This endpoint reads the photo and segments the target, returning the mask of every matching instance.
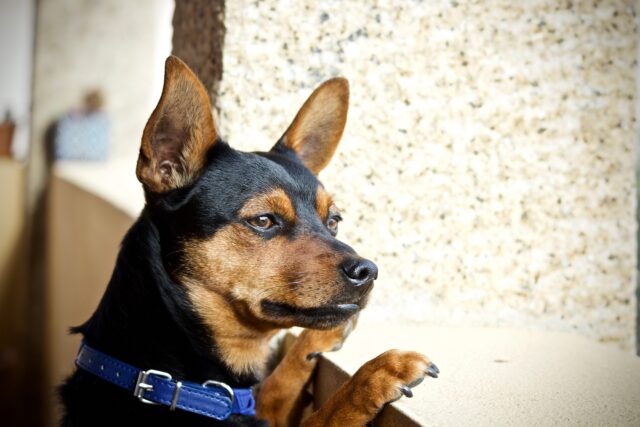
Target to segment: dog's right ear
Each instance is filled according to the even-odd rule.
[[[173,55],[166,59],[163,91],[159,102],[146,124],[142,139],[136,172],[138,178],[145,188],[153,192],[160,193],[192,184],[198,177],[205,165],[207,152],[216,142],[218,136],[215,125],[207,92],[200,81],[184,62]]]

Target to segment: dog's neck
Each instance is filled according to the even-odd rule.
[[[243,375],[249,374],[260,378],[264,378],[269,357],[272,352],[270,345],[272,339],[280,329],[259,327],[243,318],[237,307],[232,306],[225,296],[214,292],[208,287],[198,283],[190,283],[187,287],[189,291],[189,297],[202,317],[202,320],[212,333],[218,353],[226,365],[230,367],[236,374]]]
[[[205,325],[202,319],[196,317],[184,287],[172,282],[162,264],[160,242],[157,230],[144,213],[131,229],[123,241],[113,274],[99,307],[90,319],[75,331],[83,333],[88,344],[103,352],[141,369],[154,369],[169,372],[174,378],[197,382],[208,380],[222,381],[233,387],[248,387],[260,381],[260,375],[268,357],[268,338],[273,335],[263,335],[252,340],[242,339],[241,331],[230,334],[211,334],[210,325]],[[235,357],[229,357],[224,350],[233,348],[237,352]]]

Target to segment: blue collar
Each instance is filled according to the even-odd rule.
[[[100,352],[90,347],[83,342],[76,358],[76,365],[80,368],[111,383],[130,391],[143,403],[169,406],[170,410],[177,408],[219,420],[225,420],[232,414],[237,414],[255,416],[255,402],[251,388],[233,389],[226,384],[215,381],[207,381],[201,385],[196,383],[173,380],[170,374],[161,371],[153,370],[143,371]]]

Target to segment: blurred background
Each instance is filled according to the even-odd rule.
[[[638,1],[431,1],[409,0],[386,1],[110,0],[0,0],[0,309],[0,418],[12,425],[50,425],[55,421],[54,386],[71,372],[79,338],[66,335],[69,327],[83,322],[92,313],[108,281],[121,238],[143,207],[142,191],[134,172],[143,127],[160,95],[165,57],[174,52],[190,65],[208,88],[222,135],[235,149],[266,150],[280,137],[312,89],[331,76],[346,76],[351,83],[351,103],[346,131],[333,162],[320,176],[345,214],[340,237],[380,266],[380,277],[370,305],[362,317],[444,325],[479,325],[573,332],[630,352],[638,352],[637,222],[636,205],[639,70]]]

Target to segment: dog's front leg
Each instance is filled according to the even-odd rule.
[[[421,382],[426,375],[436,378],[439,372],[438,368],[427,358],[419,353],[390,350],[369,361],[358,370],[351,379],[341,386],[338,390],[325,404],[302,423],[303,427],[334,426],[363,426],[374,418],[385,404],[399,399],[403,395],[412,396],[411,388]]]
[[[268,421],[270,426],[287,426],[298,425],[297,412],[298,401],[304,388],[309,381],[317,363],[317,356],[323,352],[338,350],[355,326],[357,319],[356,315],[337,328],[330,330],[315,330],[307,329],[303,331],[270,376],[261,385],[257,400],[257,414],[258,418]]]

